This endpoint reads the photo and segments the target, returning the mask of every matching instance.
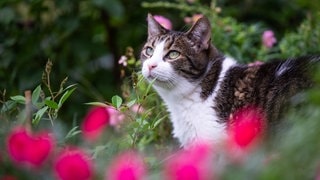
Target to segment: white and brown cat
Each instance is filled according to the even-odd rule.
[[[250,66],[237,63],[234,59],[224,56],[211,42],[211,28],[208,19],[204,17],[200,18],[187,32],[170,31],[164,28],[149,14],[148,17],[148,38],[141,52],[142,68],[142,74],[149,82],[153,81],[153,86],[165,103],[170,114],[171,121],[173,125],[173,135],[178,139],[182,146],[186,146],[191,143],[197,141],[201,141],[218,142],[226,136],[226,127],[230,115],[240,108],[253,105],[261,108],[268,122],[273,122],[279,119],[283,108],[286,104],[288,99],[302,90],[311,86],[312,82],[309,76],[309,70],[312,65],[320,60],[320,56],[308,56],[297,58],[293,58],[281,61],[272,61],[256,66]]]

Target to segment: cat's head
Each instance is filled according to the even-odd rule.
[[[180,32],[167,30],[163,27],[149,14],[148,17],[148,38],[141,52],[141,59],[143,63],[142,68],[142,73],[145,78],[150,81],[154,81],[154,85],[169,89],[173,88],[182,81],[195,82],[205,73],[208,64],[214,53],[217,53],[211,42],[211,29],[210,24],[207,18],[203,17],[198,20],[187,32]]]

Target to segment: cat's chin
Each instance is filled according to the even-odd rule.
[[[150,76],[146,78],[150,84],[151,82],[153,86],[158,87],[165,89],[171,89],[175,86],[174,85],[172,82],[164,80],[160,78],[157,78]]]

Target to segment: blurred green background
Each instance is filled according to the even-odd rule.
[[[146,17],[147,13],[160,14],[172,20],[174,29],[183,29],[185,25],[183,18],[199,12],[188,12],[159,7],[142,7],[143,2],[152,3],[157,1],[145,0],[80,0],[76,1],[64,0],[0,0],[0,80],[1,102],[5,102],[11,95],[22,94],[27,89],[33,90],[41,81],[41,77],[48,59],[53,61],[52,80],[54,87],[59,87],[59,83],[68,75],[68,84],[78,83],[77,91],[68,102],[63,110],[65,116],[71,117],[75,111],[82,115],[87,107],[80,104],[92,101],[110,101],[111,96],[115,94],[121,94],[120,88],[121,82],[118,60],[125,51],[126,47],[131,46],[135,51],[136,57],[139,57],[139,50],[144,42],[147,34]],[[239,1],[235,0],[199,1],[190,1],[177,0],[176,3],[186,3],[190,6],[198,5],[209,6],[213,3],[222,9],[220,16],[230,16],[242,23],[249,24],[257,23],[274,31],[277,37],[282,37],[288,32],[296,30],[303,20],[320,9],[320,1],[292,0],[261,0],[257,1],[249,0]]]

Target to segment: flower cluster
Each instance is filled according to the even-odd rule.
[[[89,180],[94,178],[94,167],[93,159],[91,159],[90,155],[80,148],[76,147],[65,147],[57,153],[56,141],[53,133],[45,132],[33,133],[24,127],[16,127],[10,132],[6,141],[6,146],[7,152],[12,162],[18,166],[29,169],[40,170],[46,164],[53,167],[53,171],[57,178],[63,180]],[[95,107],[90,109],[83,121],[81,127],[84,139],[88,141],[95,141],[100,137],[107,126],[109,124],[113,126],[117,125],[123,121],[123,115],[112,107]]]
[[[13,163],[26,168],[41,169],[44,164],[49,165],[52,169],[53,173],[57,179],[66,180],[88,180],[93,179],[97,176],[96,173],[95,161],[86,150],[79,147],[66,146],[62,148],[58,148],[53,133],[46,132],[32,133],[23,127],[17,127],[12,130],[9,135],[6,142],[7,150],[9,156]],[[166,179],[175,180],[193,179],[198,180],[207,180],[215,178],[215,167],[213,163],[215,156],[214,149],[210,143],[201,142],[189,145],[187,149],[180,150],[170,155],[168,159],[164,162],[162,174]],[[232,156],[244,155],[256,145],[263,134],[265,125],[263,115],[259,109],[251,106],[247,106],[233,113],[230,118],[228,128],[228,132],[227,147]],[[145,179],[148,175],[146,162],[144,157],[136,151],[131,150],[119,153],[112,159],[105,171],[105,178],[112,180],[124,180],[128,179],[135,180]],[[84,118],[81,127],[84,139],[89,142],[94,142],[100,137],[107,126],[113,122],[113,126],[123,121],[124,115],[112,107],[92,107]],[[136,113],[143,113],[143,108],[138,105],[133,105],[130,110]]]

